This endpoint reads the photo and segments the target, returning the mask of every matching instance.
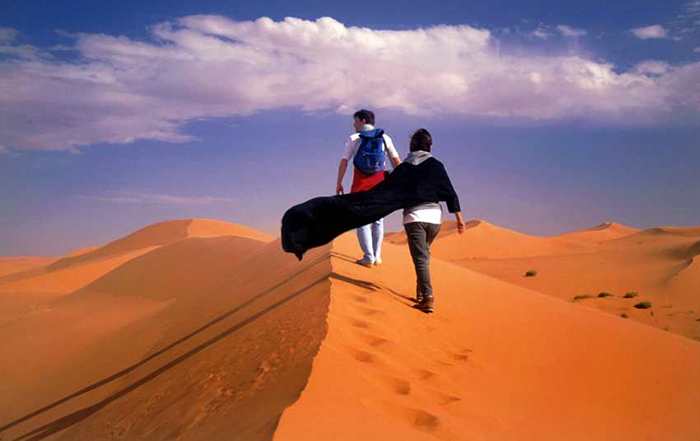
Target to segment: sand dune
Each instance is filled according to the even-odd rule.
[[[594,242],[598,242],[625,237],[640,231],[639,229],[622,224],[613,222],[605,222],[596,226],[563,234],[558,237],[562,238]]]
[[[463,235],[459,235],[456,230],[456,224],[451,221],[443,223],[440,234],[440,240],[436,242],[432,250],[433,254],[443,259],[454,261],[464,259],[472,259],[487,258],[492,259],[580,253],[590,251],[593,245],[577,239],[571,239],[559,237],[541,237],[524,234],[477,219],[466,222],[466,230]],[[395,244],[401,244],[406,243],[405,233],[390,235],[388,241]]]
[[[57,258],[51,257],[18,256],[20,257],[0,257],[0,278],[7,275],[19,272],[23,272],[34,268],[47,265],[55,261]]]
[[[36,266],[28,271],[18,272],[0,278],[0,292],[21,292],[29,295],[44,294],[64,294],[79,289],[126,262],[162,246],[192,237],[233,236],[267,242],[271,240],[271,236],[242,225],[207,219],[184,219],[153,224],[103,246],[77,250],[44,266]]]
[[[508,247],[510,243],[505,237],[491,236],[493,252],[489,254],[489,248],[480,248],[484,242],[478,237],[474,238],[475,246],[465,237],[454,236],[439,237],[433,249],[434,256],[513,284],[550,295],[585,306],[624,316],[646,324],[700,340],[700,296],[695,295],[700,285],[694,277],[695,271],[691,259],[700,252],[700,229],[695,227],[668,227],[652,228],[638,231],[618,224],[610,223],[546,239],[551,241],[550,254],[530,255],[523,253],[510,257],[501,252],[501,247]],[[575,241],[588,245],[573,253],[565,247],[556,248],[560,240]],[[639,309],[634,306],[642,302],[650,302],[652,307],[647,309]],[[535,271],[537,275],[526,278],[526,273]]]
[[[275,440],[479,439],[484,440],[619,440],[642,439],[695,440],[700,434],[694,409],[700,402],[700,343],[629,321],[547,297],[435,259],[433,263],[437,308],[435,315],[427,316],[410,308],[406,297],[413,295],[413,275],[405,248],[386,245],[384,266],[369,271],[348,262],[358,251],[353,239],[345,237],[334,244],[333,272],[327,335],[314,362],[308,385],[299,400],[284,413]]]
[[[19,318],[0,328],[0,337],[7,345],[0,372],[5,380],[0,388],[0,425],[12,424],[2,434],[11,437],[39,428],[35,435],[68,440],[90,440],[124,436],[128,439],[229,439],[232,433],[247,439],[269,439],[283,409],[295,400],[304,386],[312,358],[325,331],[324,321],[328,300],[328,249],[315,250],[301,266],[295,258],[282,252],[279,242],[270,243],[229,235],[213,237],[191,237],[165,245],[127,262],[88,285],[52,303],[47,309]],[[75,396],[22,421],[24,417],[71,394]]]
[[[123,238],[111,242],[94,250],[74,256],[64,258],[51,265],[50,269],[58,269],[78,263],[114,255],[127,253],[137,250],[160,246],[190,237],[204,237],[230,235],[254,239],[262,241],[268,241],[273,239],[268,235],[245,226],[208,219],[182,219],[184,220],[167,221],[150,225]]]
[[[447,439],[519,440],[530,439],[613,440],[642,439],[697,440],[700,434],[695,415],[700,402],[700,343],[692,340],[559,299],[435,258],[432,265],[437,299],[437,312],[429,317],[409,307],[415,281],[406,245],[385,244],[385,265],[370,270],[352,263],[359,251],[353,233],[307,254],[302,262],[281,251],[279,242],[232,225],[210,224],[194,233],[204,237],[186,236],[164,243],[157,228],[116,248],[146,251],[129,259],[76,290],[0,323],[4,351],[0,366],[0,430],[1,439],[58,440],[133,439],[160,440],[326,440]],[[673,238],[668,243],[639,245],[625,237],[594,245],[629,254],[637,246],[661,260],[695,252],[692,244]],[[685,267],[675,273],[676,280],[698,276],[696,261],[685,258]],[[90,268],[84,261],[69,269]]]

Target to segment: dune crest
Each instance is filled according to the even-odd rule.
[[[13,273],[0,278],[0,292],[19,292],[53,294],[64,294],[82,287],[94,281],[99,277],[124,263],[159,247],[193,237],[235,236],[265,242],[272,240],[271,236],[246,226],[218,220],[196,218],[166,221],[149,225],[103,246],[79,249],[60,259],[55,259],[46,265],[36,266],[27,271]]]
[[[561,234],[558,237],[574,240],[590,241],[595,242],[601,242],[631,235],[640,231],[640,229],[611,221],[607,221],[593,227],[583,229]]]

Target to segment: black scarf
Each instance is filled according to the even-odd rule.
[[[424,203],[445,201],[451,214],[460,211],[459,200],[443,165],[440,161],[432,157],[416,165],[404,161],[379,184],[368,191],[325,197],[317,197],[292,207],[283,215],[281,231],[282,246],[285,251],[295,254],[300,261],[305,252],[312,248],[326,244],[344,232],[376,221],[399,209],[413,207]]]

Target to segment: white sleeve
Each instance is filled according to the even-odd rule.
[[[396,149],[390,136],[384,133],[383,138],[384,136],[385,146],[387,151],[389,155],[390,156],[394,158],[400,158],[400,157]]]
[[[345,159],[349,161],[351,161],[355,154],[357,150],[358,146],[356,141],[352,137],[348,137],[345,144],[345,150],[341,158],[341,159]]]

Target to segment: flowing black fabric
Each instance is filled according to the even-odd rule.
[[[290,208],[283,216],[281,229],[282,247],[287,252],[293,253],[301,260],[305,252],[312,248],[326,244],[344,232],[376,221],[399,209],[412,207],[429,202],[446,202],[449,213],[460,212],[459,200],[442,163],[432,157],[417,165],[403,162],[379,184],[368,191],[335,196],[314,198]]]

